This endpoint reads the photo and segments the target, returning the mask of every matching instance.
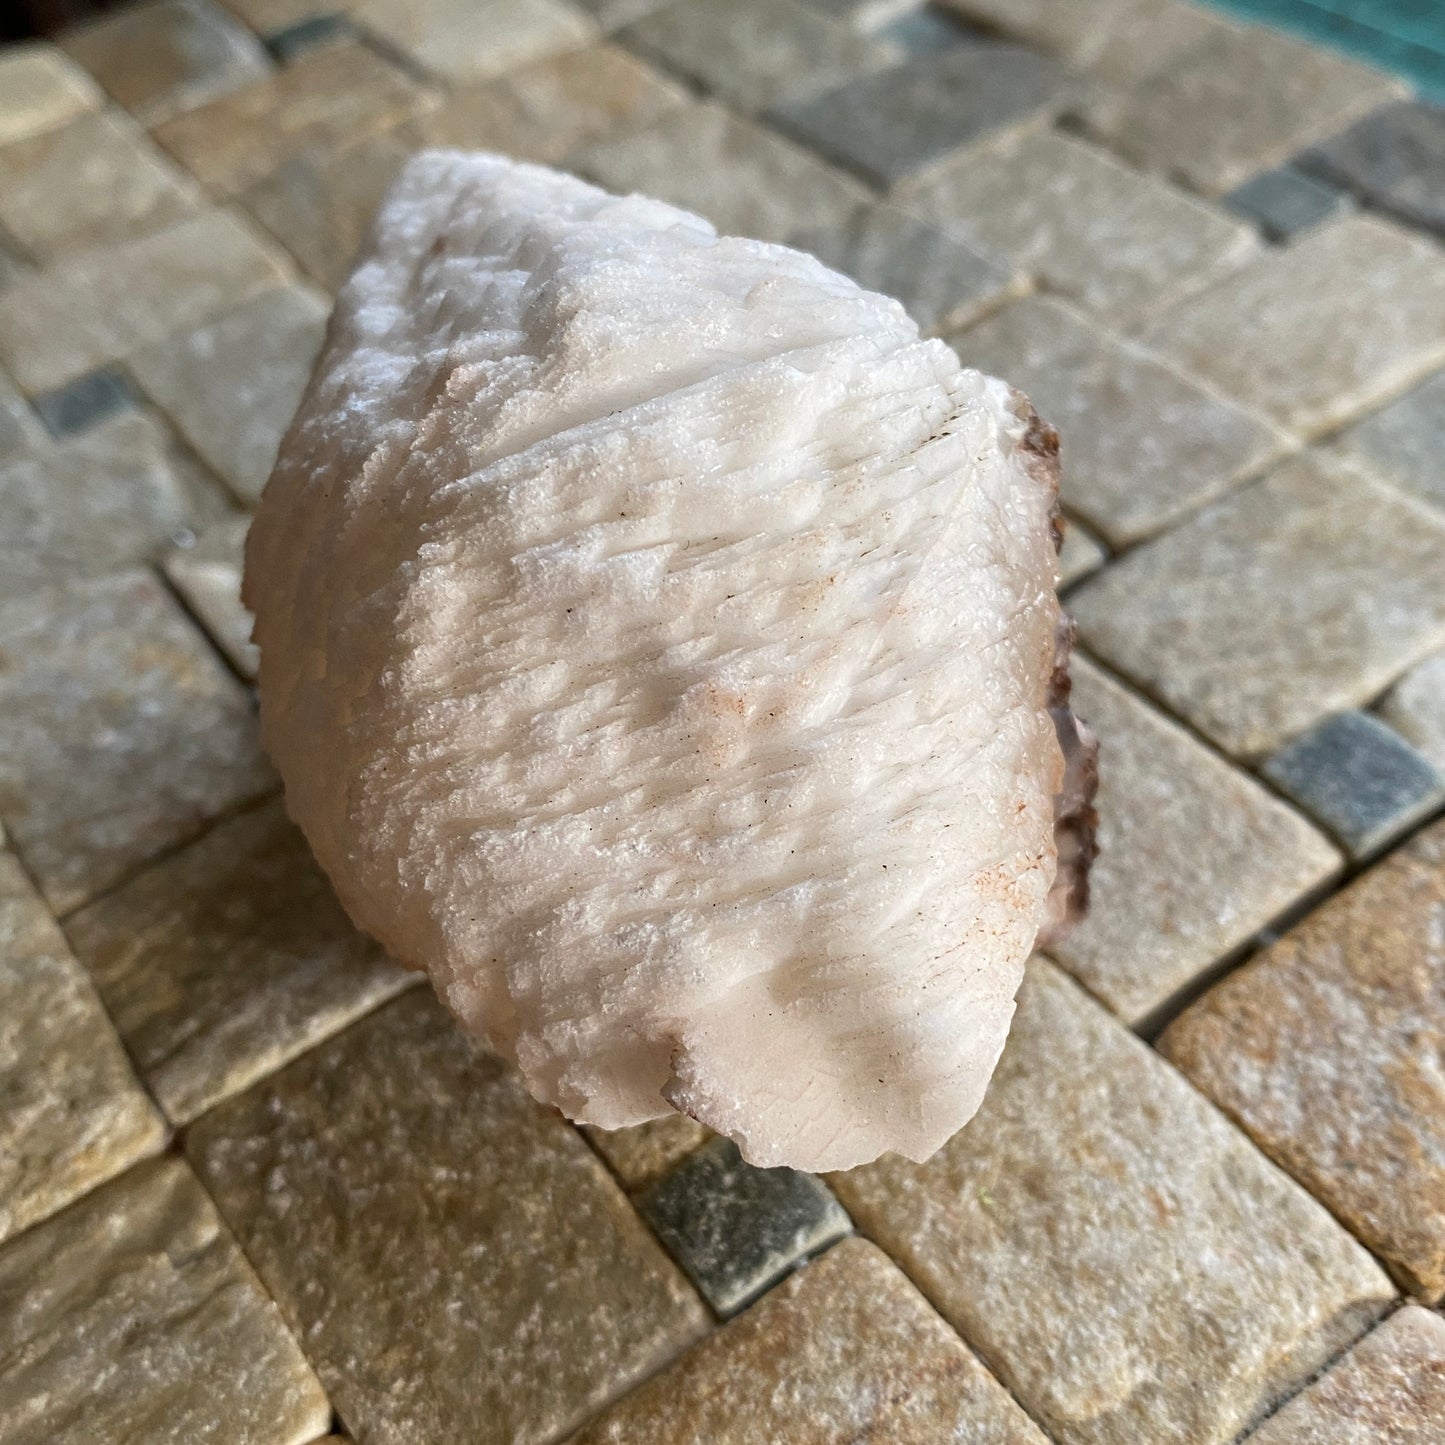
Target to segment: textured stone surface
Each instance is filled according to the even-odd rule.
[[[1225,1443],[1362,1332],[1392,1297],[1388,1279],[1322,1208],[1287,1180],[1189,1086],[1049,964],[1031,965],[1007,1048],[980,1115],[928,1163],[916,1166],[890,1157],[832,1181],[860,1227],[893,1256],[1052,1437],[1083,1445],[1135,1445],[1143,1439]]]
[[[1349,428],[1338,438],[1342,452],[1367,464],[1377,475],[1445,512],[1445,469],[1441,460],[1445,455],[1445,372],[1441,370],[1394,402]]]
[[[112,111],[80,117],[66,125],[0,149],[0,224],[34,258],[44,263],[72,251],[105,244],[186,218],[199,208],[199,188],[160,154],[136,124]]]
[[[1293,166],[1282,166],[1262,172],[1231,191],[1221,199],[1224,205],[1256,226],[1273,242],[1286,241],[1340,213],[1347,202],[1342,194]]]
[[[905,59],[926,56],[957,45],[986,43],[990,35],[930,4],[925,4],[904,10],[894,18],[874,28],[873,33],[878,40],[900,52]]]
[[[302,58],[270,78],[256,82],[155,128],[155,139],[212,190],[229,195],[261,182],[279,166],[299,154],[361,139],[404,120],[434,104],[436,98],[398,67],[357,41],[326,47]]]
[[[688,106],[635,135],[580,148],[568,164],[610,190],[650,194],[705,215],[722,233],[787,243],[804,231],[843,229],[869,197],[863,186],[780,136],[713,104]]]
[[[1243,969],[1231,975],[1176,1020],[1161,1038],[1163,1052],[1396,1271],[1407,1287],[1435,1300],[1445,1293],[1445,1084],[1438,1064],[1445,1041],[1445,955],[1439,927],[1445,908],[1445,826],[1438,823],[1357,880]]]
[[[223,211],[207,211],[173,226],[117,244],[75,254],[0,291],[0,359],[27,391],[42,391],[60,385],[101,364],[174,333],[196,327],[214,315],[282,282],[286,274],[279,254],[233,216]]]
[[[1367,713],[1351,710],[1326,718],[1268,758],[1261,769],[1265,777],[1339,839],[1353,859],[1363,859],[1379,851],[1445,802],[1445,780],[1428,758],[1382,722]]]
[[[1433,1445],[1440,1440],[1445,1413],[1445,1319],[1421,1307],[1408,1304],[1371,1332],[1323,1376],[1250,1437],[1251,1445]]]
[[[190,532],[161,559],[165,575],[197,621],[241,677],[254,682],[258,666],[259,652],[250,640],[252,618],[240,600],[244,542],[250,520],[244,517],[233,517],[207,528],[198,540]]]
[[[150,0],[142,5],[132,5],[66,35],[62,43],[68,54],[93,74],[116,101],[148,126],[212,99],[267,73],[270,67],[263,48],[251,33],[219,6],[204,0]]]
[[[885,188],[919,178],[960,149],[998,131],[1041,124],[1063,107],[1073,90],[1065,73],[1055,63],[1031,51],[1001,42],[956,47],[866,76],[818,96],[782,106],[773,112],[773,119],[823,154]]]
[[[101,106],[103,94],[90,76],[51,45],[33,42],[8,46],[0,55],[0,145],[18,141],[61,125]]]
[[[940,168],[909,196],[908,204],[979,249],[1034,275],[1047,289],[1069,295],[1089,309],[1117,318],[1136,314],[1241,263],[1257,246],[1246,226],[1158,178],[1139,174],[1090,144],[1060,133],[1040,132],[1009,137]]]
[[[418,989],[307,1054],[277,1076],[204,1116],[188,1133],[187,1150],[264,1281],[306,1341],[307,1350],[347,1425],[373,1445],[526,1445],[553,1440],[677,1355],[705,1329],[705,1310],[575,1130],[529,1098],[512,1073],[465,1038],[435,1001]]]
[[[1067,587],[1095,571],[1104,564],[1108,556],[1102,544],[1081,524],[1070,517],[1065,527],[1064,540],[1059,559],[1060,587]]]
[[[1381,706],[1381,713],[1393,727],[1432,761],[1438,769],[1445,773],[1445,651],[1432,654],[1404,676],[1385,698]]]
[[[533,63],[485,85],[461,90],[416,126],[427,144],[489,150],[546,164],[560,164],[579,146],[646,128],[688,101],[687,91],[617,45],[604,42]]]
[[[1308,151],[1301,159],[1301,165],[1333,184],[1347,188],[1377,210],[1387,211],[1409,224],[1445,234],[1445,107],[1416,100],[1401,100],[1375,111],[1341,134]]]
[[[167,432],[153,416],[130,410],[113,416],[60,443],[36,448],[0,470],[0,505],[6,518],[0,532],[0,598],[21,598],[42,584],[64,582],[154,560],[180,528],[201,526],[224,513],[225,505],[217,489],[187,459],[177,453]]]
[[[188,1445],[191,1441],[224,1439],[242,1445],[302,1445],[327,1431],[332,1413],[315,1376],[188,1168],[178,1159],[167,1159],[140,1167],[0,1250],[0,1295],[9,1306],[0,1315],[0,1428],[8,1445],[91,1445],[97,1441],[144,1440],[149,1445]]]
[[[385,192],[401,166],[416,148],[407,125],[397,130],[366,136],[351,144],[304,148],[238,197],[242,205],[289,251],[307,275],[334,294],[349,275],[353,259]]]
[[[222,824],[194,843],[67,920],[66,935],[94,978],[102,999],[148,1086],[174,1123],[183,1123],[274,1070],[403,988],[410,978],[349,924],[301,839],[276,801]]]
[[[1402,92],[1402,83],[1335,53],[1273,30],[1242,26],[1221,28],[1177,52],[1129,85],[1102,88],[1087,109],[1088,123],[1126,157],[1147,168],[1171,174],[1209,194],[1220,194]]]
[[[80,434],[119,414],[140,410],[141,400],[127,373],[115,364],[85,374],[73,381],[32,398],[31,404],[52,437],[62,441]]]
[[[34,412],[4,374],[0,371],[0,465],[4,465],[33,449],[47,446],[44,433]]]
[[[1096,995],[1131,1024],[1144,1020],[1339,870],[1341,858],[1319,833],[1294,812],[1081,657],[1074,666],[1074,705],[1101,740],[1099,856],[1091,872],[1091,914],[1077,930],[1049,950]]]
[[[885,1441],[890,1445],[935,1445],[946,1440],[981,1445],[1043,1445],[1043,1436],[883,1254],[856,1238],[839,1244],[578,1435],[569,1445],[668,1445],[704,1440],[711,1445],[758,1445],[764,1441],[806,1445]]]
[[[296,409],[322,339],[330,306],[310,288],[291,286],[267,292],[194,331],[136,353],[127,361],[131,372],[156,403],[164,409],[193,448],[247,503],[256,501],[274,463],[278,444]]]
[[[718,1138],[690,1155],[646,1191],[637,1201],[642,1214],[718,1315],[730,1316],[808,1257],[850,1232],[851,1222],[825,1184],[814,1176],[785,1168],[757,1169],[742,1161],[733,1142]]]
[[[798,0],[733,0],[721,7],[712,0],[674,0],[618,33],[623,42],[687,76],[728,103],[745,110],[756,110],[833,88],[891,63],[897,56],[891,48],[827,19]]]
[[[163,1122],[140,1085],[81,965],[72,957],[61,934],[11,854],[0,851],[0,1103],[0,1241],[20,1231],[164,1144]],[[0,1418],[4,1417],[4,1385],[0,1382]]]
[[[1119,561],[1071,594],[1070,607],[1091,647],[1236,756],[1266,754],[1323,716],[1370,700],[1411,664],[1445,642],[1445,592],[1438,584],[1445,520],[1358,472],[1320,456],[1287,461],[1265,480],[1240,491]]]
[[[583,1125],[583,1131],[628,1191],[637,1191],[648,1186],[713,1136],[704,1126],[684,1115],[675,1113],[646,1123],[614,1130],[606,1130]]]
[[[1294,246],[1270,253],[1197,296],[1178,303],[1145,328],[1143,339],[1232,396],[1266,412],[1287,426],[1311,435],[1333,428],[1395,393],[1445,360],[1445,257],[1424,238],[1408,235],[1373,217],[1353,216],[1307,234]]]
[[[342,8],[335,0],[224,0],[225,7],[259,35],[268,36],[280,31]]]
[[[564,0],[362,0],[353,11],[356,23],[382,38],[427,71],[458,81],[484,79],[541,56],[581,46],[596,36],[596,26],[581,8]]]
[[[82,584],[46,589],[0,606],[0,649],[9,664],[0,674],[0,708],[7,720],[0,738],[0,819],[55,912],[72,909],[156,853],[196,832],[206,820],[272,785],[273,776],[261,758],[251,710],[243,690],[155,579],[143,573],[124,573]]]
[[[1131,543],[1164,529],[1247,478],[1261,473],[1282,448],[1282,439],[1268,423],[1199,386],[1133,342],[1097,327],[1066,305],[1043,297],[1025,298],[951,340],[964,362],[1005,378],[1025,392],[1062,437],[1064,502],[1115,546]]]
[[[357,27],[343,14],[314,14],[312,16],[264,35],[264,42],[271,55],[283,65],[290,64],[303,55],[323,46],[357,38]]]

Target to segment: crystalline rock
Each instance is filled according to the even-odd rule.
[[[975,1112],[1006,1036],[1024,961],[1037,939],[1082,911],[1091,832],[1092,742],[1067,712],[1068,627],[1056,603],[1056,440],[1020,395],[919,334],[899,305],[782,246],[719,236],[700,218],[644,197],[617,198],[567,175],[485,154],[426,152],[402,172],[350,282],[248,538],[245,596],[256,616],[263,737],[285,780],[288,804],[354,920],[407,965],[424,968],[459,1019],[517,1065],[533,1093],[577,1120],[615,1128],[682,1110],[736,1141],[754,1164],[843,1169],[892,1150],[923,1160]]]

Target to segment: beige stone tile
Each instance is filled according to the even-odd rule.
[[[1267,467],[1288,444],[1266,421],[1208,391],[1133,342],[1102,329],[1058,301],[1029,296],[950,340],[965,363],[1004,377],[1025,392],[1062,437],[1063,502],[1116,547],[1130,544],[1164,529]]]
[[[117,112],[107,111],[78,118],[70,123],[0,149],[0,224],[36,260],[47,263],[66,253],[113,242],[184,219],[200,209],[200,190],[157,151],[143,131]]]
[[[1301,433],[1317,435],[1372,407],[1445,361],[1445,256],[1425,238],[1407,234],[1376,218],[1356,215],[1306,233],[1294,246],[1274,251],[1203,292],[1168,309],[1140,332],[1146,343],[1235,398]]]
[[[0,359],[25,389],[36,393],[56,387],[97,366],[180,331],[185,331],[287,279],[280,255],[239,220],[225,211],[205,211],[189,220],[119,244],[79,253],[21,280],[0,293]]]
[[[39,444],[0,470],[0,504],[6,519],[0,534],[0,600],[25,596],[39,586],[96,575],[156,559],[179,529],[200,527],[226,513],[226,504],[218,489],[188,459],[178,453],[167,430],[152,415],[127,410],[63,442]]]
[[[1340,1362],[1251,1436],[1251,1445],[1431,1445],[1439,1440],[1445,1415],[1445,1319],[1413,1304],[1398,1311],[1351,1350]]]
[[[271,471],[279,442],[295,411],[320,346],[330,305],[309,287],[286,286],[261,295],[189,333],[139,351],[128,358],[128,369],[146,392],[165,411],[198,454],[248,503],[255,503]]]
[[[33,409],[28,405],[4,373],[0,371],[0,466],[4,466],[30,452],[48,447],[48,440]]]
[[[902,59],[894,48],[839,24],[797,0],[731,0],[722,7],[709,0],[671,0],[618,33],[625,43],[689,78],[730,105],[749,112],[830,89]]]
[[[53,46],[40,41],[8,46],[0,54],[0,144],[12,143],[64,124],[100,106],[105,98],[91,77]]]
[[[785,243],[805,229],[844,226],[856,208],[870,200],[867,191],[857,182],[788,141],[713,104],[696,104],[674,113],[635,135],[580,148],[569,163],[584,175],[612,191],[650,194],[706,216],[721,232]]]
[[[428,145],[492,150],[546,164],[560,164],[578,146],[642,130],[687,102],[687,91],[614,43],[601,43],[535,62],[488,83],[461,90],[418,124],[417,130]]]
[[[1129,1023],[1139,1023],[1339,871],[1343,860],[1319,832],[1243,773],[1223,761],[1083,657],[1075,655],[1073,707],[1100,738],[1099,855],[1091,871],[1091,913],[1083,924],[1050,952],[1103,1001]]]
[[[3,602],[0,606],[0,650],[8,664],[0,674],[0,809],[9,837],[56,914],[75,908],[168,846],[192,836],[210,819],[275,785],[261,756],[252,709],[245,693],[153,575],[129,572]]]
[[[241,194],[240,203],[290,252],[305,273],[333,295],[349,276],[354,258],[389,185],[418,144],[409,124],[367,137],[351,144],[304,151],[284,162],[267,177]]]
[[[68,31],[61,43],[68,54],[93,74],[116,101],[148,125],[212,99],[268,73],[271,68],[266,52],[254,36],[219,6],[204,0],[149,0],[145,4],[125,6],[88,25]]]
[[[289,159],[303,153],[352,142],[396,124],[435,104],[436,96],[363,43],[349,42],[328,46],[303,57],[270,78],[249,85],[196,110],[156,127],[155,139],[214,192],[231,195],[257,184]]]
[[[1406,91],[1403,83],[1321,47],[1271,29],[1239,26],[1218,28],[1194,44],[1179,49],[1130,84],[1102,87],[1086,110],[1086,122],[1128,160],[1176,177],[1211,196],[1223,193]]]
[[[1428,757],[1441,773],[1445,775],[1445,650],[1432,654],[1409,671],[1391,690],[1381,704],[1380,713],[1398,732]]]
[[[350,924],[278,799],[220,825],[199,840],[67,920],[66,936],[92,975],[108,1011],[152,1092],[173,1122],[183,1123],[273,1071],[396,993],[413,980]]]
[[[1445,555],[1445,522],[1425,508],[1337,462],[1315,455],[1295,459],[1105,569],[1070,594],[1070,606],[1090,648],[1236,757],[1262,756],[1325,715],[1368,702],[1411,664],[1445,642],[1445,591],[1439,584],[1441,555]]]
[[[0,852],[0,1100],[0,1241],[46,1217],[101,1182],[162,1147],[166,1135],[162,1119],[142,1089],[86,975],[11,853]]]
[[[1231,975],[1174,1022],[1161,1039],[1162,1051],[1380,1256],[1409,1288],[1434,1300],[1445,1294],[1445,1085],[1439,1066],[1445,1043],[1445,957],[1439,932],[1445,912],[1445,824],[1436,824],[1332,899],[1243,969]]]
[[[1009,136],[932,172],[906,203],[979,250],[1033,274],[1044,287],[1076,299],[1088,309],[1118,320],[1133,316],[1242,263],[1259,248],[1250,228],[1160,179],[1138,173],[1089,143],[1053,131]]]
[[[287,1070],[204,1116],[188,1133],[186,1149],[264,1280],[298,1330],[345,1423],[370,1445],[537,1445],[557,1438],[672,1359],[706,1329],[705,1310],[574,1128],[530,1098],[508,1067],[467,1039],[431,996],[418,989],[297,1060]]]
[[[354,0],[222,0],[224,8],[261,36],[268,37],[297,25],[326,15],[342,13],[354,7]]]
[[[1106,563],[1107,553],[1102,544],[1080,523],[1071,518],[1066,522],[1063,545],[1059,556],[1060,588],[1068,587],[1096,571]]]
[[[929,1162],[918,1166],[893,1156],[830,1180],[859,1226],[900,1264],[1052,1437],[1076,1445],[1135,1445],[1144,1440],[1227,1442],[1363,1331],[1393,1296],[1386,1276],[1322,1208],[1275,1169],[1180,1077],[1048,963],[1036,960],[1026,977],[1010,1039],[979,1115]]]
[[[0,1295],[10,1306],[0,1314],[0,1421],[7,1445],[94,1445],[98,1441],[144,1440],[147,1445],[187,1445],[190,1441],[226,1439],[240,1445],[304,1445],[330,1428],[330,1409],[315,1376],[184,1161],[172,1157],[139,1167],[0,1250]]]
[[[198,539],[188,535],[184,544],[173,547],[161,560],[164,573],[192,615],[242,678],[254,682],[258,671],[259,649],[250,641],[253,618],[241,602],[240,592],[244,561],[244,541],[249,528],[249,517],[233,517],[209,527]]]
[[[494,77],[538,57],[586,44],[597,36],[597,25],[582,9],[566,0],[362,0],[352,13],[357,23],[387,41],[424,69],[459,83]]]
[[[714,1136],[705,1126],[684,1115],[675,1113],[640,1125],[610,1130],[583,1125],[584,1132],[629,1192],[641,1191]]]
[[[834,1247],[571,1440],[570,1445],[677,1445],[686,1440],[718,1445],[758,1445],[764,1441],[817,1445],[878,1440],[893,1445],[932,1445],[945,1440],[991,1445],[1044,1445],[1044,1437],[892,1263],[873,1244],[850,1238]]]
[[[1342,451],[1377,473],[1384,480],[1445,511],[1445,471],[1440,460],[1445,451],[1445,371],[1440,371],[1390,404],[1353,425],[1336,440]]]

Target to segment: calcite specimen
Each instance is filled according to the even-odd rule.
[[[681,1110],[736,1140],[750,1162],[836,1170],[893,1150],[926,1158],[975,1111],[1006,1035],[1023,964],[1039,933],[1081,910],[1089,841],[1092,745],[1067,712],[1067,629],[1056,604],[1056,441],[1020,396],[919,335],[900,307],[788,248],[719,236],[702,219],[647,198],[616,198],[568,176],[486,155],[428,151],[410,162],[383,207],[261,502],[248,546],[245,599],[256,614],[264,738],[286,781],[288,804],[351,915],[403,962],[425,970],[458,1017],[519,1067],[531,1091],[575,1119],[614,1128]]]

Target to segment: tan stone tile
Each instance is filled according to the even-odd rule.
[[[115,100],[148,126],[221,95],[268,73],[271,67],[265,51],[253,35],[220,7],[204,0],[149,0],[145,4],[125,6],[92,23],[68,32],[60,43],[70,56],[92,73]]]
[[[459,91],[416,127],[427,144],[491,150],[546,164],[559,164],[580,145],[628,134],[653,124],[688,101],[687,91],[615,44],[602,43],[535,62],[487,84]]]
[[[249,517],[232,517],[209,528],[198,539],[187,537],[185,545],[176,545],[161,559],[164,573],[192,615],[242,678],[254,682],[258,671],[259,649],[250,641],[253,618],[241,602],[240,592],[244,561],[244,541],[249,528]]]
[[[183,1123],[268,1074],[405,987],[416,977],[405,973],[350,924],[278,800],[221,824],[196,842],[67,920],[66,935],[95,980],[107,1009],[151,1091],[174,1123]]]
[[[31,452],[48,446],[48,441],[33,410],[25,401],[4,373],[0,371],[0,467]]]
[[[306,1339],[308,1352],[348,1426],[371,1445],[427,1440],[432,1445],[535,1445],[556,1439],[670,1360],[705,1330],[705,1311],[575,1129],[530,1098],[509,1068],[466,1038],[431,996],[418,989],[297,1060],[287,1070],[204,1116],[188,1133],[187,1149],[262,1278]]]
[[[1445,824],[1437,824],[1352,884],[1243,969],[1231,975],[1174,1022],[1160,1041],[1164,1052],[1380,1256],[1412,1290],[1434,1299],[1445,1293],[1445,1084],[1438,1065],[1445,1042],[1445,956],[1439,931],[1445,912]]]
[[[331,1410],[314,1375],[185,1162],[171,1158],[141,1166],[0,1250],[0,1296],[11,1306],[0,1314],[0,1420],[7,1445],[94,1445],[97,1441],[143,1440],[150,1445],[224,1439],[242,1445],[302,1445],[328,1430]]]
[[[410,124],[348,144],[299,152],[239,197],[241,204],[288,250],[307,275],[334,294],[349,276],[353,259],[393,178],[418,145]]]
[[[1177,177],[1206,194],[1219,195],[1404,92],[1404,83],[1313,44],[1268,28],[1233,26],[1216,29],[1194,44],[1178,49],[1131,84],[1103,87],[1086,110],[1087,123],[1128,160]]]
[[[91,77],[53,46],[39,41],[7,46],[0,54],[0,144],[9,144],[64,124],[100,106],[105,98]]]
[[[757,1445],[764,1441],[817,1445],[878,1440],[894,1445],[932,1445],[948,1439],[984,1445],[1043,1445],[1044,1437],[889,1260],[870,1243],[853,1238],[840,1243],[572,1439],[569,1445],[675,1445],[686,1440],[714,1445]]]
[[[597,24],[581,9],[567,0],[362,0],[352,13],[357,23],[397,48],[422,68],[457,82],[487,79],[545,55],[583,45],[597,37]]]
[[[404,120],[435,103],[435,96],[363,43],[347,42],[323,48],[301,58],[272,77],[250,85],[155,128],[155,138],[211,190],[230,195],[257,184],[287,160],[306,151],[350,143]]]
[[[1068,587],[1099,569],[1107,561],[1107,553],[1101,543],[1080,523],[1070,517],[1065,528],[1063,545],[1059,556],[1060,588]]]
[[[907,199],[908,206],[940,224],[977,249],[1033,274],[1047,289],[1069,295],[1090,310],[1118,319],[1134,315],[1241,263],[1259,248],[1252,231],[1221,211],[1157,178],[1138,173],[1092,145],[1054,131],[1009,136],[931,173]]]
[[[861,1229],[894,1257],[1052,1437],[1076,1445],[1135,1445],[1144,1440],[1226,1442],[1360,1334],[1392,1297],[1388,1279],[1322,1208],[1275,1169],[1181,1078],[1049,964],[1037,960],[1026,976],[1012,1033],[979,1115],[926,1164],[917,1166],[894,1156],[830,1180]]]
[[[1405,1306],[1378,1327],[1317,1382],[1292,1401],[1250,1438],[1252,1445],[1429,1445],[1440,1440],[1445,1413],[1445,1319],[1417,1306]]]
[[[310,20],[354,8],[354,0],[221,0],[224,7],[259,35],[267,37]]]
[[[125,410],[63,442],[39,444],[0,470],[0,505],[7,521],[0,531],[0,599],[25,596],[38,586],[98,575],[155,559],[179,529],[200,526],[225,514],[227,506],[218,489],[188,459],[178,453],[167,430],[150,414]]]
[[[0,150],[0,225],[37,260],[47,263],[68,252],[98,246],[181,220],[199,210],[200,190],[159,153],[140,129],[114,111],[88,115]]]
[[[1164,312],[1140,332],[1145,342],[1236,399],[1309,436],[1334,427],[1392,395],[1445,360],[1445,256],[1426,239],[1403,232],[1375,218],[1356,215],[1306,233],[1295,245],[1266,253],[1262,259]]]
[[[1063,439],[1063,501],[1116,547],[1130,544],[1164,529],[1266,468],[1288,444],[1279,432],[1262,419],[1208,391],[1133,342],[1098,327],[1074,310],[1045,297],[1026,297],[950,340],[965,363],[1004,377],[1025,392]]]
[[[1233,768],[1080,655],[1073,666],[1075,709],[1100,738],[1099,855],[1091,872],[1091,912],[1084,923],[1050,952],[1100,999],[1131,1024],[1142,1021],[1340,870],[1343,860],[1321,834],[1245,774]]]
[[[0,1100],[0,1241],[26,1228],[163,1145],[166,1134],[162,1119],[142,1089],[82,967],[69,952],[59,930],[11,854],[0,852]]]
[[[610,1130],[583,1125],[584,1132],[629,1192],[636,1192],[645,1188],[714,1136],[705,1126],[684,1115],[675,1113],[640,1125]]]
[[[24,388],[35,393],[59,386],[98,365],[180,331],[188,330],[287,279],[280,255],[237,219],[224,211],[207,211],[173,226],[115,245],[79,253],[21,280],[0,293],[0,358]]]
[[[1445,523],[1435,514],[1348,467],[1315,455],[1288,461],[1262,482],[1244,488],[1181,526],[1132,552],[1071,593],[1069,602],[1089,647],[1235,756],[1260,757],[1327,714],[1369,701],[1412,663],[1445,642],[1445,590],[1439,586],[1440,559],[1445,553]]]
[[[805,228],[841,227],[869,196],[860,184],[788,141],[713,104],[699,104],[677,111],[637,134],[580,148],[569,161],[578,171],[610,190],[651,194],[708,217],[721,232],[785,243]]]
[[[247,696],[153,575],[128,572],[61,588],[50,588],[0,604],[0,652],[8,664],[0,673],[0,813],[10,837],[53,911],[64,914],[161,851],[195,833],[211,818],[275,785],[260,752],[253,713]]]
[[[1380,711],[1385,720],[1425,755],[1445,775],[1445,650],[1432,654],[1409,671],[1391,690],[1381,704]]]
[[[290,286],[267,292],[195,330],[136,353],[128,359],[128,370],[198,452],[247,504],[256,502],[273,466],[279,442],[294,413],[321,342],[330,308],[326,300],[307,287]]]

